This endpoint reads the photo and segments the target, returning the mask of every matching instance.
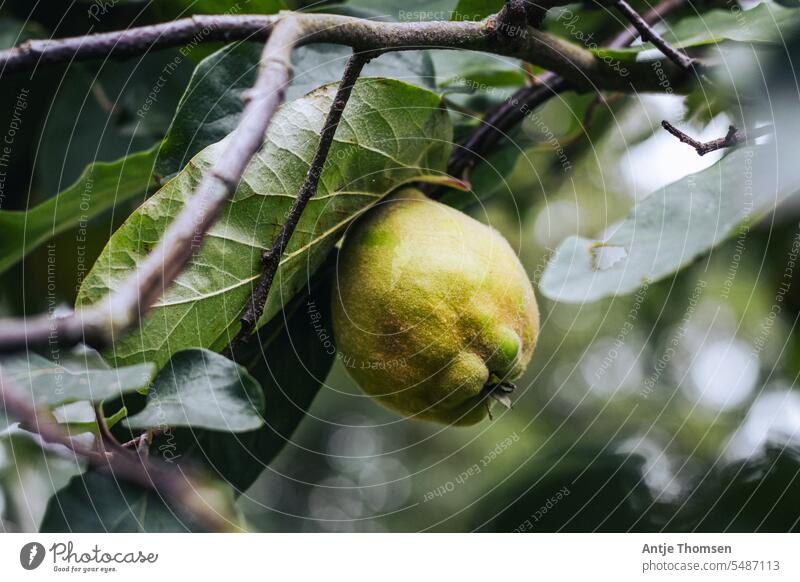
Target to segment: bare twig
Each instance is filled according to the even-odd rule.
[[[81,342],[101,348],[113,342],[116,335],[135,325],[185,267],[200,247],[204,236],[216,219],[222,207],[236,188],[246,166],[262,144],[264,134],[275,111],[281,102],[290,74],[290,55],[293,47],[301,37],[303,30],[298,21],[287,17],[275,25],[262,54],[259,73],[254,86],[246,94],[246,104],[236,129],[228,138],[224,151],[211,170],[205,173],[196,191],[167,230],[157,246],[139,265],[134,273],[105,300],[95,305],[61,317],[40,316],[31,318],[3,320],[0,326],[0,353],[44,346],[54,341],[63,348]]]
[[[691,146],[701,156],[720,149],[736,146],[771,132],[772,128],[767,126],[750,131],[749,134],[739,131],[735,126],[730,125],[726,134],[724,137],[704,142],[696,140],[664,119],[661,124],[664,129],[684,143]]]
[[[231,524],[205,503],[201,495],[200,477],[182,467],[181,472],[159,461],[154,461],[125,450],[102,437],[98,442],[99,450],[81,444],[62,431],[58,423],[48,415],[36,409],[26,397],[22,396],[19,388],[0,369],[0,409],[5,409],[7,414],[18,419],[29,429],[38,433],[45,442],[64,446],[97,470],[108,471],[112,477],[152,490],[166,499],[169,506],[183,513],[184,517],[201,522],[209,531],[226,531],[231,529]],[[106,451],[106,444],[112,451]],[[104,431],[101,425],[101,436]]]
[[[641,17],[647,24],[652,24],[660,20],[662,16],[673,10],[685,5],[686,0],[662,0]],[[640,34],[636,26],[632,24],[625,29],[607,43],[609,47],[623,47],[628,45],[636,39]]]
[[[654,30],[650,24],[631,7],[626,0],[614,0],[614,4],[619,11],[627,18],[636,29],[644,40],[648,41],[658,48],[661,52],[682,69],[686,71],[690,70],[693,66],[693,60],[684,53],[675,49],[662,37]]]
[[[552,72],[548,72],[539,76],[535,83],[519,90],[502,104],[485,116],[480,125],[476,128],[453,150],[448,166],[448,174],[468,182],[469,171],[494,148],[496,144],[507,136],[507,131],[523,120],[526,116],[553,97],[573,88],[568,80]],[[647,23],[655,22],[670,11],[683,5],[686,0],[663,0],[641,18]],[[638,31],[632,26],[610,40],[606,46],[616,48],[629,45],[636,37]],[[560,0],[538,0],[533,6],[545,11],[562,3]],[[441,196],[445,190],[442,186],[430,194],[435,198]]]
[[[234,353],[237,346],[246,342],[255,328],[263,312],[265,304],[282,256],[308,202],[316,192],[333,139],[344,110],[352,92],[353,87],[365,64],[374,56],[366,53],[354,53],[347,62],[343,75],[322,129],[315,153],[303,183],[272,246],[262,254],[263,271],[255,289],[241,318],[241,328],[229,346],[227,353]]]

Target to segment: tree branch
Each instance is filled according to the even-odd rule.
[[[0,73],[5,74],[35,70],[39,67],[80,61],[109,58],[122,59],[156,50],[194,43],[240,40],[265,40],[279,16],[242,15],[199,15],[175,21],[117,31],[84,36],[58,39],[33,39],[13,48],[0,51]]]
[[[678,138],[680,142],[690,145],[701,156],[720,149],[736,146],[771,132],[773,127],[767,126],[753,130],[748,134],[737,130],[736,126],[730,125],[727,133],[724,137],[704,142],[696,140],[664,119],[661,124],[664,129],[674,136]]]
[[[267,298],[283,254],[308,202],[316,193],[319,181],[338,126],[354,85],[364,66],[373,57],[367,53],[354,53],[348,61],[335,96],[323,126],[315,153],[303,183],[276,238],[269,249],[262,254],[263,271],[255,289],[241,318],[241,328],[225,352],[229,355],[235,353],[235,349],[248,340],[262,315]]]
[[[507,137],[507,131],[518,124],[531,112],[554,96],[569,89],[569,83],[563,78],[550,72],[539,76],[535,85],[527,86],[519,90],[500,106],[485,116],[478,127],[453,149],[448,165],[448,173],[456,178],[467,180],[468,174],[475,165],[503,139]]]
[[[448,174],[467,181],[470,170],[507,135],[508,131],[519,123],[531,112],[558,94],[573,89],[568,80],[552,72],[548,72],[538,76],[536,84],[522,88],[494,110],[488,113],[477,127],[459,144],[453,150],[448,165]],[[663,0],[642,17],[645,23],[655,22],[668,12],[683,5],[686,0]],[[610,40],[605,46],[616,48],[626,46],[634,40],[639,32],[632,25]],[[538,0],[534,7],[544,11],[564,3],[560,0]],[[441,187],[430,194],[434,198],[442,196],[446,188]]]
[[[180,472],[162,462],[153,460],[123,449],[117,444],[110,453],[105,446],[114,444],[102,438],[98,440],[99,450],[85,446],[66,434],[52,417],[45,418],[22,394],[20,390],[0,368],[0,410],[5,409],[6,413],[37,433],[45,442],[63,446],[88,462],[89,466],[102,471],[108,471],[112,477],[152,490],[164,497],[170,507],[178,510],[186,518],[199,522],[210,531],[230,531],[233,525],[208,505],[201,494],[205,486],[200,483],[201,477],[183,467]]]
[[[477,50],[513,56],[562,72],[563,81],[554,77],[549,85],[563,91],[565,82],[574,90],[625,88],[625,90],[659,88],[662,80],[647,63],[630,65],[638,75],[622,76],[587,50],[532,28],[526,28],[522,44],[496,32],[496,16],[481,22],[439,22],[387,23],[336,15],[289,13],[271,17],[237,16],[201,17],[88,37],[33,42],[0,53],[0,68],[17,70],[76,59],[91,59],[102,55],[128,56],[155,47],[175,46],[190,38],[191,42],[268,36],[255,86],[245,94],[247,102],[236,130],[228,137],[225,150],[213,168],[204,175],[194,195],[166,231],[158,245],[123,284],[100,303],[60,317],[42,316],[4,320],[0,326],[0,353],[57,344],[64,348],[82,341],[98,349],[112,344],[118,335],[138,323],[197,252],[206,233],[237,186],[246,165],[262,144],[264,132],[281,100],[289,78],[291,50],[295,45],[322,42],[350,44],[357,51],[369,52],[430,47]],[[548,95],[540,89],[523,94],[525,102],[535,104],[545,101]],[[500,117],[513,125],[525,115],[507,111]]]
[[[643,40],[651,42],[655,46],[666,56],[683,70],[688,71],[692,69],[693,65],[693,60],[684,53],[675,49],[662,37],[653,29],[651,25],[630,6],[626,0],[614,0],[614,4],[619,11],[627,18],[640,34]]]
[[[662,0],[641,16],[644,22],[651,25],[661,19],[662,16],[684,5],[687,0]],[[608,42],[608,47],[622,47],[627,46],[637,38],[640,34],[636,26],[632,24]]]
[[[462,21],[386,22],[331,14],[311,13],[288,13],[275,16],[236,15],[232,16],[197,17],[122,31],[74,38],[30,41],[18,47],[0,51],[0,73],[16,72],[33,69],[37,66],[108,57],[123,58],[157,49],[195,43],[224,40],[228,41],[264,38],[273,32],[278,22],[292,18],[305,33],[299,44],[325,43],[344,44],[358,51],[390,51],[429,48],[472,50],[515,57],[556,72],[570,80],[577,90],[593,91],[599,88],[611,90],[660,90],[660,79],[647,63],[626,63],[629,74],[624,76],[589,50],[558,37],[530,27],[521,29],[520,34],[510,35],[504,33],[505,27],[496,15],[479,22]]]
[[[200,248],[204,235],[216,219],[222,207],[235,190],[246,166],[262,144],[264,134],[275,111],[281,102],[290,76],[290,53],[304,32],[301,22],[292,17],[284,17],[274,27],[262,54],[258,76],[254,85],[245,95],[246,103],[237,127],[229,137],[223,153],[211,169],[205,173],[195,192],[166,231],[156,247],[139,265],[134,273],[104,301],[61,317],[40,316],[29,318],[3,320],[0,330],[0,353],[45,346],[55,341],[63,348],[82,341],[94,347],[102,348],[112,343],[117,335],[133,326],[144,316]]]

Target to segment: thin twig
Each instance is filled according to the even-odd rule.
[[[643,40],[649,41],[655,46],[667,57],[682,69],[686,71],[690,70],[693,66],[693,60],[684,53],[673,48],[665,39],[654,30],[650,24],[631,7],[626,0],[614,0],[614,3],[617,8],[631,23],[636,28]]]
[[[534,84],[520,89],[502,104],[485,116],[478,127],[473,130],[463,141],[454,148],[448,164],[448,174],[468,182],[469,171],[482,159],[495,148],[496,144],[506,137],[509,129],[515,126],[534,110],[555,96],[572,88],[569,82],[564,78],[550,71],[539,76]],[[642,17],[646,23],[654,22],[670,11],[684,5],[686,0],[663,0]],[[636,37],[636,28],[630,27],[610,40],[605,46],[616,48],[629,45]],[[538,8],[546,10],[559,4],[559,0],[538,0]],[[446,188],[440,187],[430,193],[432,197],[437,198],[444,194]]]
[[[485,116],[480,125],[453,149],[448,165],[448,173],[457,178],[467,181],[470,170],[482,159],[495,148],[496,144],[507,136],[507,130],[515,126],[534,110],[554,96],[569,89],[569,83],[563,78],[551,73],[546,73],[539,76],[535,85],[527,86],[519,90],[500,106]]]
[[[652,24],[660,20],[662,16],[684,5],[687,0],[662,0],[641,17],[647,24]],[[636,39],[640,34],[636,26],[632,24],[625,29],[607,43],[609,47],[623,47],[628,45]]]
[[[199,521],[210,531],[226,531],[231,529],[231,525],[202,499],[198,490],[200,477],[183,466],[180,472],[160,461],[154,461],[112,445],[101,437],[98,441],[99,450],[85,446],[66,434],[52,417],[45,417],[21,392],[11,379],[0,370],[0,409],[4,409],[9,416],[17,419],[29,429],[37,433],[45,442],[64,446],[78,457],[85,459],[90,466],[98,470],[109,472],[112,477],[153,490],[169,502],[169,506],[180,511],[187,518]],[[113,450],[107,452],[106,445]]]
[[[705,142],[701,142],[691,137],[664,119],[661,124],[664,129],[677,138],[680,142],[685,143],[695,149],[698,155],[702,156],[706,154],[717,150],[736,146],[771,132],[773,127],[767,126],[755,129],[748,134],[738,130],[735,126],[730,125],[726,134],[724,137]]]
[[[279,232],[269,249],[262,254],[262,274],[241,318],[241,328],[231,343],[226,353],[235,353],[236,348],[247,341],[257,324],[263,313],[267,298],[283,254],[309,200],[315,195],[335,133],[355,83],[367,62],[376,55],[365,53],[354,53],[349,59],[321,131],[320,138],[306,176]]]
[[[212,168],[205,173],[195,192],[168,228],[157,246],[138,266],[134,273],[105,300],[93,306],[59,317],[43,316],[3,320],[0,324],[0,352],[16,351],[45,346],[53,342],[64,348],[82,341],[94,347],[102,348],[113,342],[117,334],[131,328],[144,316],[200,248],[204,235],[214,222],[223,206],[235,190],[246,166],[262,144],[264,134],[275,111],[281,102],[290,76],[290,53],[304,31],[295,19],[286,17],[275,25],[262,53],[260,68],[255,84],[246,94],[246,103],[236,130],[228,137],[224,151]]]

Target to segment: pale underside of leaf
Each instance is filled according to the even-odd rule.
[[[35,353],[31,352],[23,355],[8,356],[0,359],[0,369],[13,386],[37,408],[48,408],[66,403],[80,401],[99,402],[147,387],[155,371],[155,367],[151,362],[114,369],[103,366],[95,366],[90,363],[81,369],[74,361],[62,364],[47,359]]]
[[[643,285],[662,279],[682,268],[772,209],[788,196],[800,189],[800,172],[779,161],[773,143],[741,148],[731,152],[714,165],[696,174],[688,176],[653,193],[638,203],[607,239],[599,240],[573,236],[561,243],[548,264],[540,284],[540,291],[553,300],[577,303],[594,301],[605,297],[633,292]]]

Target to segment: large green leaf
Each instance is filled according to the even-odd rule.
[[[25,354],[1,357],[0,364],[4,378],[8,378],[11,383],[37,407],[48,408],[75,401],[85,401],[98,402],[147,387],[155,371],[155,366],[150,363],[145,363],[113,369],[98,363],[93,352],[88,352],[85,359],[79,354],[64,357],[63,361],[55,362],[32,352]],[[79,364],[82,358],[85,364]]]
[[[151,176],[158,148],[154,147],[148,151],[136,153],[113,162],[98,162],[88,166],[78,180],[56,196],[26,211],[0,211],[0,272],[4,271],[34,249],[59,233],[82,224],[110,209],[148,191],[151,186]]]
[[[606,241],[572,236],[559,246],[544,272],[540,285],[541,292],[551,299],[569,302],[593,301],[604,297],[632,292],[645,283],[657,281],[680,269],[727,238],[736,234],[742,225],[759,217],[800,188],[800,168],[779,161],[774,144],[738,148],[709,168],[684,178],[650,195],[637,204]]]
[[[71,479],[67,486],[56,493],[50,500],[40,528],[40,532],[55,533],[141,532],[154,533],[179,532],[203,532],[205,528],[190,515],[179,512],[170,507],[158,492],[124,482],[108,474],[91,470]],[[202,485],[208,489],[197,493],[204,494],[203,499],[217,511],[220,519],[227,514],[231,527],[236,527],[239,518],[233,514],[230,502],[222,491],[212,485]],[[176,479],[184,478],[176,470]]]
[[[284,314],[260,330],[259,341],[253,341],[237,354],[238,359],[261,384],[266,402],[265,426],[258,430],[236,434],[226,434],[201,430],[178,429],[156,438],[151,449],[151,455],[165,454],[182,462],[202,463],[240,492],[248,488],[290,440],[296,428],[304,417],[333,365],[335,354],[331,328],[330,307],[333,272],[333,260],[328,260],[311,282],[308,294],[302,293],[284,310]]]
[[[752,43],[773,43],[780,42],[780,37],[775,34],[779,31],[788,31],[791,26],[795,25],[800,15],[796,8],[786,8],[765,2],[749,10],[737,11],[722,9],[711,10],[695,16],[684,18],[662,35],[674,48],[687,48],[719,43],[725,41]],[[593,50],[596,54],[613,58],[635,58],[638,53],[656,48],[650,43],[643,43],[632,47],[619,49],[600,48]]]
[[[263,46],[259,43],[238,43],[222,48],[200,62],[179,105],[160,153],[157,168],[161,174],[170,175],[181,169],[191,157],[207,146],[220,140],[236,128],[243,106],[242,94],[253,85]],[[324,44],[300,47],[293,52],[293,78],[286,95],[287,100],[298,98],[319,86],[339,80],[351,51],[348,47]],[[396,78],[426,88],[433,88],[435,74],[430,56],[424,51],[388,53],[372,60],[364,69],[363,76],[375,76]]]
[[[259,429],[263,424],[264,396],[257,381],[250,376],[244,368],[221,355],[207,350],[193,349],[176,353],[154,379],[149,392],[147,405],[142,411],[126,420],[124,424],[131,428],[175,427],[182,426],[215,431],[238,432]]]
[[[265,146],[249,165],[231,203],[223,208],[220,219],[209,231],[198,254],[157,303],[138,328],[116,344],[110,355],[118,365],[149,361],[163,365],[173,353],[193,346],[217,351],[226,345],[238,330],[240,314],[261,271],[260,256],[276,236],[307,171],[318,140],[318,134],[337,87],[330,84],[279,108],[265,137]],[[315,197],[309,202],[287,249],[266,304],[262,324],[274,316],[316,270],[351,221],[399,185],[434,175],[441,177],[449,154],[452,132],[448,116],[436,94],[395,80],[366,78],[358,81],[340,124]],[[193,192],[201,174],[213,164],[225,146],[224,141],[206,148],[178,175],[140,207],[113,236],[79,289],[78,305],[94,303],[121,284],[156,243]]]

